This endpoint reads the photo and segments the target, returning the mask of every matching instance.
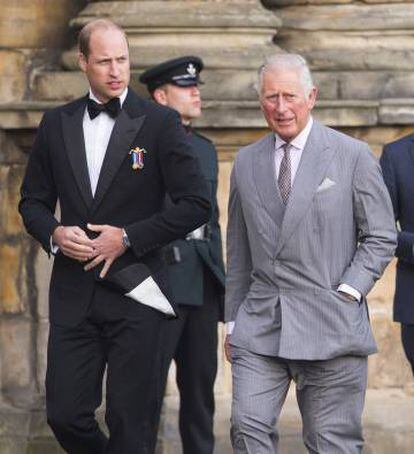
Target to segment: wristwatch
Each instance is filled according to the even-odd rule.
[[[126,229],[123,229],[122,238],[122,242],[124,247],[127,249],[131,247],[131,244],[127,234],[125,230]]]

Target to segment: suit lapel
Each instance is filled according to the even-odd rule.
[[[146,115],[135,116],[125,107],[121,111],[116,121],[110,138],[101,170],[93,204],[92,211],[96,210],[109,188],[113,179],[118,171],[123,161],[130,150],[133,141],[143,124]]]
[[[88,208],[91,206],[93,198],[87,165],[83,131],[83,119],[86,103],[84,102],[72,113],[63,111],[61,114],[62,120],[63,137],[66,150],[76,181],[83,199]]]
[[[273,133],[266,136],[259,145],[259,148],[252,157],[255,161],[253,163],[254,181],[258,192],[263,204],[271,219],[275,221],[278,225],[281,225],[285,208],[282,201],[279,190],[276,178],[275,165],[275,138]]]
[[[285,212],[283,220],[281,232],[276,249],[276,255],[279,253],[283,246],[293,233],[301,220],[305,215],[310,205],[320,183],[322,182],[329,164],[337,151],[329,147],[327,142],[321,125],[315,121],[303,152]]]

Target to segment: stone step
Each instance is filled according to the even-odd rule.
[[[319,100],[314,111],[315,118],[328,126],[337,127],[348,127],[390,125],[412,125],[414,121],[414,98],[406,98],[402,99],[365,100]],[[223,129],[230,128],[241,129],[268,128],[260,110],[258,101],[242,101],[204,101],[203,116],[193,124],[199,128]],[[57,101],[27,102],[8,104],[0,104],[0,128],[7,130],[37,128],[44,111],[62,104],[63,100]],[[86,94],[86,88],[81,94]]]
[[[315,71],[313,74],[316,84],[319,88],[318,100],[374,100],[396,98],[411,98],[414,83],[414,73],[410,71],[393,72],[389,71],[339,71],[331,72]],[[203,100],[237,101],[235,100],[252,101],[257,101],[257,94],[254,87],[257,77],[257,72],[249,69],[207,69],[203,71],[201,76],[205,84],[200,87]],[[84,75],[78,71],[39,72],[33,80],[33,97],[39,101],[49,101],[58,100],[63,102],[85,95],[88,86]],[[142,71],[133,70],[130,85],[144,97],[148,96],[146,88],[139,83],[138,78]]]
[[[70,22],[73,27],[80,27],[95,17],[109,17],[124,28],[136,29],[137,31],[155,27],[188,28],[190,23],[192,27],[203,28],[230,27],[275,28],[281,24],[279,19],[261,6],[260,2],[256,0],[226,3],[222,1],[218,8],[216,3],[197,0],[175,1],[139,1],[121,2],[121,7],[119,1],[97,1],[88,4],[75,19]]]
[[[167,41],[162,45],[158,46],[150,46],[144,43],[140,46],[130,46],[130,53],[131,67],[136,70],[142,70],[166,60],[179,57],[186,55],[196,55],[202,58],[207,69],[218,69],[251,70],[256,72],[266,56],[282,51],[279,46],[274,45],[270,42],[266,45],[248,47],[243,40],[243,36],[230,47],[221,47],[217,49],[212,49],[205,46],[201,46],[199,40],[193,39],[193,36],[188,36],[187,42],[183,46],[173,45]],[[61,60],[62,68],[71,71],[79,71],[77,48],[72,48],[62,54]]]
[[[281,8],[277,10],[278,16],[282,19],[283,27],[299,30],[308,30],[312,31],[329,30],[364,31],[395,30],[412,30],[414,25],[414,4],[411,2],[400,2],[397,4],[384,3],[380,4],[370,4],[358,2],[354,2],[351,4],[335,4],[327,5],[317,4],[301,6],[293,4],[285,8]]]

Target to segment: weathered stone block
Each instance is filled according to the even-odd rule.
[[[394,125],[403,125],[405,124],[410,125],[414,124],[414,103],[410,103],[409,100],[388,100],[382,102],[379,111],[379,117],[380,123],[385,124]]]
[[[262,63],[266,55],[283,51],[269,40],[268,45],[247,47],[247,43],[240,39],[233,46],[228,48],[223,46],[208,48],[209,41],[206,38],[203,42],[197,41],[190,32],[186,36],[186,42],[179,46],[174,46],[168,40],[168,47],[164,42],[162,46],[156,48],[148,46],[145,40],[138,46],[130,47],[130,57],[131,67],[139,72],[162,61],[188,55],[196,54],[202,58],[207,69],[232,69],[236,70],[250,69],[256,72]],[[68,51],[64,52],[61,59],[63,68],[73,71],[78,71],[77,54],[76,48],[73,48]]]
[[[36,311],[40,320],[47,320],[49,313],[49,308],[48,304],[49,294],[49,287],[50,279],[53,263],[53,257],[49,258],[43,249],[38,247],[34,265],[34,270],[37,294]]]
[[[64,454],[65,452],[58,444],[58,442],[52,438],[52,434],[50,439],[40,440],[34,440],[30,441],[27,449],[26,454]]]
[[[338,127],[349,126],[361,126],[376,125],[378,120],[377,111],[377,104],[368,102],[354,103],[341,102],[319,101],[314,111],[315,117],[325,125]]]
[[[1,193],[0,198],[0,208],[1,212],[0,231],[5,235],[15,236],[16,235],[23,230],[23,225],[17,209],[20,198],[20,188],[25,168],[20,165],[13,165],[11,166],[5,166],[0,168],[0,189]]]
[[[251,128],[262,128],[266,127],[266,122],[261,113],[258,101],[243,101],[239,102],[233,101],[222,102],[212,101],[206,101],[204,104],[205,108],[204,108],[202,117],[198,120],[197,124],[201,127],[224,128],[222,127],[237,128],[245,128],[245,124],[249,124]]]
[[[344,132],[367,142],[372,146],[380,147],[381,149],[386,144],[394,141],[409,134],[412,134],[412,126],[401,126],[397,127],[391,126],[379,126],[372,128],[341,128]],[[380,156],[380,152],[377,156],[379,158]]]
[[[0,439],[7,437],[22,437],[27,435],[29,431],[30,423],[30,416],[29,412],[12,410],[12,409],[5,410],[0,411]],[[3,453],[3,452],[0,448],[0,452]]]
[[[86,94],[88,89],[88,82],[82,72],[78,71],[71,72],[57,72],[41,73],[37,75],[34,81],[34,98],[41,100],[58,100],[62,102],[68,101],[82,96]]]
[[[34,343],[32,323],[29,319],[17,318],[3,319],[0,319],[0,353],[2,366],[1,375],[2,391],[5,399],[11,404],[18,407],[29,408],[33,405],[37,405],[39,397],[36,384],[36,378],[34,375],[33,352],[34,348]]]
[[[0,439],[0,450],[1,454],[21,454],[26,452],[27,443],[27,439],[15,438],[17,437],[13,437],[11,438],[4,438]]]
[[[95,17],[103,16],[112,18],[124,28],[136,28],[138,23],[141,30],[150,27],[171,27],[188,28],[190,23],[192,28],[225,27],[233,27],[276,28],[281,25],[280,19],[267,11],[257,2],[240,1],[236,3],[222,2],[218,8],[214,2],[189,0],[185,1],[143,1],[124,2],[121,9],[118,1],[92,2],[72,21],[72,25],[80,26]]]
[[[379,353],[370,357],[369,366],[369,387],[373,388],[394,387],[402,387],[412,379],[412,373],[409,367],[402,348],[400,333],[400,325],[392,322],[391,311],[381,310],[372,310],[371,322],[379,350]]]
[[[25,93],[27,72],[26,63],[26,59],[23,53],[18,51],[4,50],[0,50],[0,98],[2,103],[21,101]],[[2,24],[1,15],[0,11],[0,24]]]
[[[2,271],[0,275],[0,312],[10,314],[17,314],[23,312],[28,305],[29,299],[29,293],[27,273],[27,260],[30,260],[30,246],[27,241],[14,241],[9,244],[3,240],[0,246],[0,268]]]
[[[278,13],[285,28],[290,28],[300,30],[310,30],[314,31],[323,30],[356,30],[361,31],[376,30],[409,30],[413,28],[414,24],[414,4],[410,3],[389,5],[381,4],[362,5],[355,3],[356,4],[338,5],[312,5],[305,7],[295,6],[280,9]]]
[[[15,104],[1,105],[0,103],[0,128],[5,129],[20,129],[37,128],[45,109],[51,107],[50,105],[46,106],[38,106],[36,107],[24,105],[24,109]]]
[[[39,385],[40,394],[45,395],[45,382],[47,363],[47,347],[49,331],[49,324],[47,320],[43,320],[38,322],[37,327],[36,350],[37,376],[37,381]]]
[[[15,141],[8,135],[4,131],[0,130],[0,165],[7,164],[5,165],[18,164],[26,165],[27,157],[20,147],[16,145]]]
[[[61,47],[66,36],[67,32],[67,22],[78,10],[85,2],[84,0],[20,0],[17,2],[13,0],[3,0],[1,5],[0,14],[0,47],[23,48]]]
[[[265,7],[272,8],[282,7],[286,6],[303,5],[316,4],[314,5],[325,4],[342,4],[351,3],[355,0],[261,0],[261,2]]]
[[[337,76],[335,74],[324,72],[318,72],[316,71],[312,73],[315,83],[318,88],[318,99],[332,100],[337,98],[339,89]]]
[[[407,43],[407,38],[402,36],[367,36],[361,36],[345,32],[339,34],[321,31],[316,33],[298,32],[289,33],[282,30],[278,37],[278,44],[283,48],[291,52],[296,52],[305,56],[313,70],[330,70],[334,71],[349,70],[358,71],[381,70],[393,72],[414,69],[414,53],[412,49],[412,39]],[[408,43],[410,49],[405,48]]]
[[[381,72],[361,72],[354,71],[350,72],[346,72],[338,74],[339,80],[339,98],[346,99],[378,99],[383,97],[384,89],[387,82],[392,76],[392,74]]]

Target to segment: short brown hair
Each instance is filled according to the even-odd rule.
[[[86,59],[89,57],[89,53],[90,51],[89,47],[91,36],[94,31],[99,29],[104,30],[112,29],[117,30],[123,34],[126,40],[128,47],[129,45],[128,40],[125,32],[119,25],[112,21],[108,19],[97,19],[90,22],[83,26],[79,33],[78,38],[78,48],[80,53],[84,55]]]

